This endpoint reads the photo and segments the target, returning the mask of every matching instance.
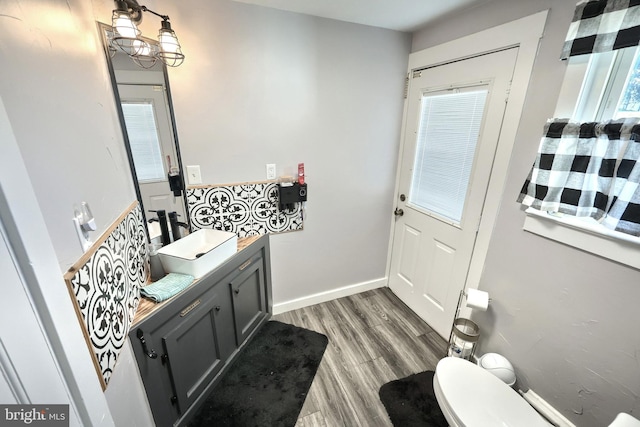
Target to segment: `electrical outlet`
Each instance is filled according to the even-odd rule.
[[[193,165],[185,167],[187,168],[187,175],[189,183],[193,185],[198,184],[202,184],[201,172],[200,167],[199,165]]]
[[[276,179],[276,164],[266,164],[266,176],[268,180],[271,180]]]

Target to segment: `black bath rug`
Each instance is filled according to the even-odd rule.
[[[238,427],[263,426],[294,427],[328,342],[325,335],[299,327],[275,321],[269,321],[247,346],[204,403],[190,423],[190,427],[231,426]]]
[[[379,396],[385,407],[394,427],[412,427],[416,426],[427,427],[447,427],[448,424],[437,403],[433,388],[434,371],[426,371],[384,384],[379,391]]]

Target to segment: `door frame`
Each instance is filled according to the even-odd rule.
[[[465,288],[478,288],[488,250],[492,232],[498,213],[516,135],[519,126],[526,95],[535,60],[548,15],[548,9],[532,15],[467,36],[410,54],[407,73],[408,81],[407,95],[412,89],[412,73],[415,71],[469,58],[510,47],[519,47],[511,87],[500,133],[475,245],[468,272]],[[407,124],[407,115],[408,103],[405,99],[395,185],[393,206],[395,207],[400,193],[400,178],[403,154],[405,149],[405,132]],[[391,263],[393,243],[395,236],[395,220],[392,215],[386,270],[387,288],[391,275]]]

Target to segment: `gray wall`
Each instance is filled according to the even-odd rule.
[[[478,8],[440,22],[414,34],[412,51],[416,51],[546,9],[551,9],[531,80],[503,197],[480,285],[493,299],[489,311],[474,316],[482,330],[480,353],[494,351],[504,355],[514,364],[521,389],[531,388],[578,426],[607,426],[619,411],[631,412],[640,417],[640,366],[638,362],[640,339],[634,323],[640,298],[640,275],[638,271],[526,232],[522,230],[525,215],[515,199],[534,159],[544,123],[553,113],[566,64],[558,60],[562,44],[575,7],[575,0],[541,0],[522,2],[495,0]]]
[[[184,65],[169,72],[184,165],[200,164],[204,184],[220,184],[265,180],[265,163],[277,163],[278,174],[296,172],[298,162],[305,162],[309,192],[304,231],[271,236],[274,304],[344,287],[384,278],[391,218],[395,173],[402,115],[404,79],[411,39],[408,34],[226,1],[200,1],[196,7],[171,10],[168,3],[162,6],[171,17],[187,57]]]
[[[308,214],[304,231],[275,236],[271,239],[275,304],[384,278],[391,218],[394,181],[402,112],[404,76],[412,38],[408,34],[305,16],[221,0],[197,0],[186,7],[151,0],[145,5],[170,16],[188,58],[182,67],[169,70],[178,129],[185,164],[200,164],[205,183],[228,183],[265,179],[265,163],[277,163],[281,173],[305,161],[309,186]],[[135,198],[106,67],[94,20],[109,22],[114,3],[109,0],[30,1],[10,0],[0,2],[0,91],[53,244],[62,273],[83,254],[72,225],[73,204],[88,201],[98,222],[98,237]],[[135,371],[129,346],[125,347],[106,394],[116,424],[148,425],[148,413],[139,409],[145,403],[140,383],[130,380]],[[148,15],[142,25],[144,35],[156,35],[160,22]]]
[[[306,162],[311,195],[305,231],[273,237],[274,299],[281,302],[382,277],[384,273],[401,112],[401,94],[409,42],[403,34],[226,2],[203,0],[179,11],[173,3],[147,4],[169,14],[187,53],[187,63],[169,71],[185,164],[201,164],[205,183],[224,183],[263,179],[265,162],[293,168],[300,160]],[[552,115],[565,66],[557,58],[576,0],[497,1],[444,20],[414,35],[412,50],[418,50],[545,9],[551,8],[548,24],[535,67],[501,208],[480,287],[492,293],[491,311],[476,317],[484,332],[481,351],[499,351],[514,363],[522,386],[532,388],[581,427],[607,425],[617,412],[638,410],[640,371],[636,359],[640,344],[633,326],[636,301],[640,300],[639,272],[522,231],[524,216],[515,199],[535,155],[543,122]],[[70,221],[73,202],[90,201],[101,232],[135,199],[94,20],[109,20],[112,1],[31,2],[14,0],[0,2],[0,91],[63,271],[82,254]],[[136,410],[112,402],[113,419],[126,419]],[[154,35],[157,23],[147,18],[143,32]],[[112,382],[110,394],[129,385],[124,379]]]

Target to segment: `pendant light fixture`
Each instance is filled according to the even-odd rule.
[[[162,15],[138,4],[136,0],[114,0],[116,7],[113,11],[112,20],[113,31],[111,35],[110,42],[114,49],[124,52],[138,65],[144,68],[151,68],[158,59],[164,62],[167,66],[176,67],[182,64],[185,58],[175,33],[172,29],[167,15]],[[141,33],[137,26],[142,20],[142,12],[147,12],[157,16],[162,19],[158,37],[158,45],[149,43],[141,37]]]
[[[175,33],[172,29],[168,17],[163,17],[158,37],[160,49],[156,55],[166,63],[169,66],[175,67],[180,65],[184,60],[184,54],[182,54],[181,47]]]
[[[116,8],[113,12],[112,19],[113,35],[111,42],[115,47],[130,56],[134,56],[143,55],[148,49],[148,43],[140,38],[140,32],[125,1],[116,0]]]

